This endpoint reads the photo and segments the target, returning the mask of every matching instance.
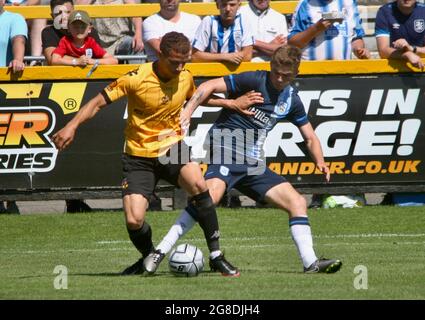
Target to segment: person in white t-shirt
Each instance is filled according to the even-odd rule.
[[[242,6],[239,12],[243,18],[245,20],[249,21],[252,26],[255,42],[253,48],[253,55],[252,62],[257,62],[270,61],[270,58],[276,49],[286,44],[288,32],[287,23],[285,16],[270,7],[270,0],[249,0],[248,5]]]
[[[160,42],[163,35],[169,32],[174,31],[182,33],[192,42],[194,38],[196,30],[201,22],[201,18],[196,15],[183,12],[179,10],[179,6],[180,0],[160,0],[160,11],[157,13],[147,18],[143,22],[143,41],[145,44],[145,50],[148,61],[156,61],[158,58]]]
[[[216,3],[220,12],[220,16],[206,16],[202,21],[196,32],[195,40],[192,45],[193,49],[192,61],[197,62],[229,62],[237,65],[244,61],[250,61],[252,57],[252,53],[254,41],[253,33],[249,22],[241,16],[238,12],[241,2],[240,0],[217,0]]]

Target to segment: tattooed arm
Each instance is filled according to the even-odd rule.
[[[191,98],[186,104],[183,110],[180,115],[181,126],[184,132],[188,128],[190,123],[190,119],[192,114],[200,104],[209,98],[211,94],[225,92],[227,89],[223,78],[216,78],[218,79],[213,79],[202,83],[197,89]]]
[[[264,100],[260,92],[250,91],[235,99],[229,99],[223,98],[213,95],[215,93],[224,93],[227,89],[224,78],[220,78],[203,82],[197,89],[186,105],[180,116],[181,124],[184,131],[189,127],[191,115],[201,103],[205,102],[208,106],[221,107],[227,108],[248,116],[255,114],[247,109],[252,105],[257,104],[262,104]]]

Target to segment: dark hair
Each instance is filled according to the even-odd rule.
[[[50,3],[50,7],[52,12],[54,8],[58,5],[62,5],[66,3],[70,3],[74,6],[73,0],[51,0]]]
[[[160,50],[163,55],[167,56],[171,53],[169,52],[174,51],[181,54],[185,54],[190,52],[191,48],[191,44],[189,40],[184,34],[176,32],[172,32],[166,33],[162,38],[160,44]]]
[[[302,50],[297,47],[290,45],[286,45],[277,49],[272,56],[271,60],[271,64],[277,67],[282,66],[292,66],[298,68],[299,65],[301,60],[301,56]]]

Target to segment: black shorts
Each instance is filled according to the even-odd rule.
[[[126,154],[122,155],[123,176],[122,187],[122,196],[133,194],[142,194],[149,202],[153,199],[155,187],[161,178],[178,187],[178,179],[181,168],[189,162],[185,156],[181,157],[182,150],[189,152],[186,144],[182,143],[178,143],[166,154],[169,155],[172,150],[177,150],[178,154],[178,161],[171,161],[171,163],[166,163],[158,158],[153,158],[133,156]]]

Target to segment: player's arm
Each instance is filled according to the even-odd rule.
[[[103,95],[99,93],[99,94],[85,104],[78,112],[73,118],[73,119],[66,124],[65,127],[60,130],[52,136],[52,140],[58,150],[61,151],[65,149],[68,145],[72,143],[77,129],[81,124],[90,119],[93,118],[100,109],[107,105],[107,103]]]
[[[265,101],[260,92],[252,90],[235,99],[228,99],[212,94],[206,102],[206,105],[216,107],[221,107],[229,109],[248,116],[253,116],[255,113],[249,110],[248,108],[256,104],[261,104]]]
[[[309,122],[299,128],[311,156],[317,167],[320,171],[326,175],[326,181],[329,182],[330,180],[330,172],[328,167],[325,163],[320,141],[317,136]]]
[[[204,82],[197,88],[195,92],[190,99],[186,104],[180,115],[180,120],[182,128],[188,128],[190,123],[191,116],[198,106],[203,102],[209,99],[210,95],[214,93],[221,93],[225,92],[227,88],[223,78],[217,78]],[[218,106],[213,103],[211,106]]]
[[[206,105],[214,107],[223,107],[229,109],[248,115],[252,115],[252,112],[248,111],[247,108],[252,105],[258,103],[263,103],[264,100],[259,92],[250,91],[236,99],[228,99],[213,95],[219,93],[224,93],[227,91],[227,87],[223,77],[215,79],[213,79],[202,83],[197,89],[192,97],[186,105],[185,109],[191,115],[201,103],[205,102]]]

